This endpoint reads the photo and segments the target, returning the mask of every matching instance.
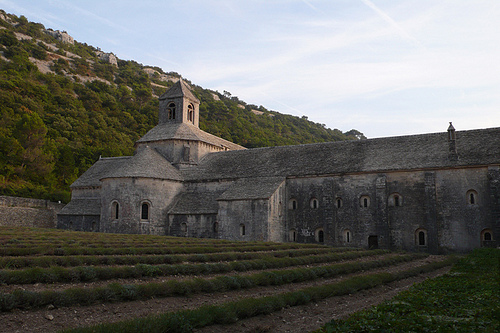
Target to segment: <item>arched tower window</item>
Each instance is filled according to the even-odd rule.
[[[415,244],[419,246],[427,246],[427,230],[422,228],[420,228],[415,231]]]
[[[295,230],[294,228],[290,230],[289,235],[289,241],[294,242],[298,241],[297,240],[297,233],[296,228]]]
[[[120,206],[118,202],[117,201],[113,201],[111,207],[111,215],[113,220],[118,220],[120,215]]]
[[[145,221],[150,219],[150,207],[149,203],[145,202],[144,201],[141,205],[141,220]]]
[[[319,207],[319,203],[318,199],[314,198],[313,197],[310,201],[310,207],[314,209],[317,209]]]
[[[194,121],[194,108],[193,104],[189,104],[188,107],[188,121],[192,123],[194,123],[195,119]]]
[[[170,120],[174,120],[176,116],[176,108],[175,103],[171,102],[172,103],[169,103],[167,107],[168,119]]]
[[[240,224],[240,236],[245,236],[246,234],[245,226],[244,224]]]
[[[478,195],[476,191],[471,189],[471,190],[468,191],[466,195],[467,197],[467,203],[470,205],[477,205],[478,203]]]
[[[214,233],[218,233],[219,229],[219,225],[218,222],[214,222],[213,225],[213,231]]]
[[[295,199],[290,199],[289,202],[289,209],[294,210],[296,210],[298,207],[297,200]]]

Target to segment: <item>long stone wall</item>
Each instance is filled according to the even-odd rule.
[[[65,205],[61,203],[56,203],[45,200],[26,198],[4,196],[0,196],[0,226],[16,226],[33,227],[56,228],[57,222],[57,214]]]

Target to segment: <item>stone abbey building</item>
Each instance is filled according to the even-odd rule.
[[[461,252],[484,246],[497,246],[500,235],[500,128],[456,132],[451,123],[447,132],[376,139],[248,149],[207,133],[199,129],[199,101],[192,93],[186,83],[181,80],[160,97],[159,124],[137,141],[133,156],[100,159],[71,185],[73,200],[58,214],[58,227],[64,229],[116,233],[130,233],[281,242],[322,243],[334,246],[398,249],[436,253]]]

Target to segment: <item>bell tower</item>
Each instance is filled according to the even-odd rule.
[[[186,83],[181,78],[176,83],[159,98],[159,124],[177,124],[181,123],[191,125],[199,128],[199,109],[200,101],[195,97]]]

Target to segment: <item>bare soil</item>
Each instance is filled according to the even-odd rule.
[[[341,276],[330,279],[323,279],[307,282],[279,286],[263,287],[219,293],[205,294],[198,294],[186,297],[171,297],[129,302],[109,303],[90,306],[75,306],[63,308],[54,308],[50,306],[46,308],[32,311],[16,310],[6,313],[0,313],[0,332],[55,332],[61,329],[92,325],[105,322],[114,322],[133,318],[179,310],[196,308],[208,304],[219,304],[244,298],[254,298],[277,294],[301,289],[306,287],[332,283],[346,278],[348,276]],[[344,317],[352,313],[377,304],[384,300],[389,299],[401,291],[430,277],[438,276],[447,272],[448,267],[431,273],[399,281],[346,296],[333,297],[320,302],[302,306],[287,308],[273,314],[243,320],[231,325],[216,325],[197,330],[199,332],[307,332],[318,328],[332,319]],[[360,273],[356,275],[369,274],[382,271],[387,272],[394,272],[422,265],[427,262],[444,260],[439,256],[431,256],[425,259]],[[29,290],[43,290],[48,289],[46,285],[28,286]],[[91,284],[72,284],[71,287],[96,286]],[[138,283],[134,280],[124,280],[120,283]],[[56,285],[50,285],[55,289],[61,288]],[[182,280],[187,277],[177,277]]]

